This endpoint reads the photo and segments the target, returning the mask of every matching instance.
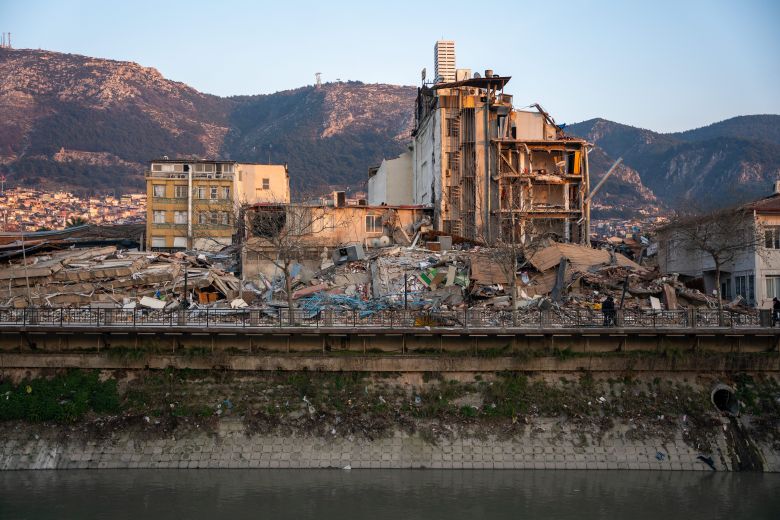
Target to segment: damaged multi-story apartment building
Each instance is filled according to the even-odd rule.
[[[369,170],[369,204],[410,204],[423,205],[432,209],[433,226],[441,232],[488,243],[516,241],[523,242],[531,236],[548,235],[565,242],[584,243],[589,242],[589,185],[588,152],[590,145],[584,140],[567,136],[551,117],[537,104],[534,111],[514,109],[512,96],[503,91],[511,77],[495,74],[490,70],[473,74],[467,69],[456,69],[453,82],[449,70],[444,74],[437,69],[434,82],[426,82],[418,89],[414,126],[410,150],[396,159],[384,161],[380,167]],[[444,49],[453,56],[447,63],[448,68],[454,67],[454,43],[450,46],[436,45],[437,54]],[[445,61],[436,56],[437,67]]]

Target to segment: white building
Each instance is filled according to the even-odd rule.
[[[762,239],[759,244],[754,244],[737,253],[731,261],[721,267],[720,288],[723,299],[729,300],[741,295],[749,304],[762,308],[770,308],[774,297],[780,298],[780,181],[777,181],[773,195],[745,205],[740,208],[744,217],[749,220],[744,229],[752,228],[761,234]],[[665,273],[677,273],[683,281],[700,283],[706,293],[711,294],[716,290],[715,264],[711,256],[688,246],[679,232],[675,232],[673,225],[658,230],[659,249],[658,260],[661,271]],[[736,244],[752,242],[735,236]]]
[[[440,40],[435,43],[434,53],[435,77],[436,81],[448,82],[452,82],[456,81],[455,41],[449,40]]]
[[[389,205],[407,205],[413,203],[413,186],[412,173],[413,157],[411,151],[407,151],[395,159],[383,160],[380,166],[369,169],[368,186],[368,205],[372,206]]]

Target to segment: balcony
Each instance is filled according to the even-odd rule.
[[[144,172],[145,179],[176,179],[185,180],[189,178],[189,174],[186,172],[152,172],[148,170]],[[232,181],[235,174],[232,172],[228,173],[202,172],[194,172],[191,178],[199,180],[203,179],[226,180]]]
[[[187,197],[178,198],[156,197],[152,197],[152,203],[163,204],[186,204],[187,200]]]
[[[232,225],[218,224],[214,224],[210,223],[208,224],[194,224],[194,228],[198,230],[211,230],[230,231],[234,231],[236,227]]]
[[[227,205],[232,206],[233,201],[230,199],[221,198],[211,199],[212,198],[205,199],[193,198],[193,204],[198,205]]]
[[[185,223],[181,224],[177,223],[156,223],[152,222],[152,228],[157,229],[187,229],[187,224]]]

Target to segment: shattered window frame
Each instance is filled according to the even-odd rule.
[[[164,210],[153,210],[153,223],[156,224],[162,224],[166,223],[166,211]]]
[[[164,184],[153,184],[153,197],[156,198],[164,198],[165,196],[165,191],[166,185]]]

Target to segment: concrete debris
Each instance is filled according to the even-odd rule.
[[[227,272],[213,259],[204,254],[191,255],[180,252],[174,253],[127,251],[112,246],[48,252],[30,256],[0,268],[0,305],[18,307],[91,307],[132,309],[140,306],[149,309],[171,311],[179,308],[185,297],[185,285],[188,303],[194,301],[207,304],[236,299],[241,288],[239,279]]]
[[[129,310],[139,308],[168,313],[186,307],[235,309],[260,308],[269,316],[278,316],[279,310],[291,307],[323,320],[329,310],[350,310],[360,317],[391,309],[438,310],[493,309],[580,309],[599,310],[607,297],[612,297],[616,309],[683,310],[693,307],[718,308],[717,298],[685,285],[677,276],[661,276],[656,268],[639,264],[612,250],[551,242],[527,255],[522,247],[491,248],[459,237],[438,236],[434,251],[420,246],[373,248],[365,253],[360,246],[346,246],[322,251],[322,269],[316,272],[296,262],[289,266],[289,285],[280,268],[275,277],[260,275],[244,282],[224,268],[219,257],[201,254],[124,251],[113,246],[49,252],[31,256],[0,269],[0,305],[14,306],[118,308]],[[731,311],[749,312],[746,302],[741,298],[721,304]],[[417,231],[413,244],[429,244]]]

